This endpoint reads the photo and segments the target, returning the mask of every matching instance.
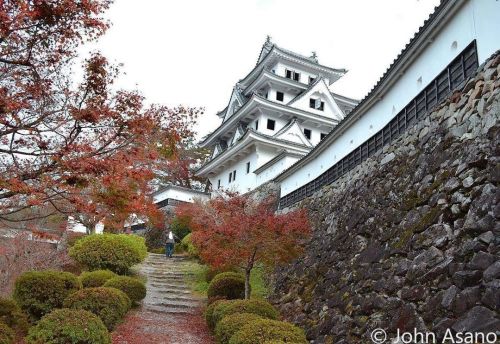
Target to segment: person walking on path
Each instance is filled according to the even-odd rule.
[[[167,235],[166,242],[165,253],[167,258],[171,258],[173,254],[175,243],[176,236],[170,229]]]

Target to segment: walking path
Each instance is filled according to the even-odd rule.
[[[202,300],[192,295],[189,287],[185,282],[185,278],[187,259],[183,257],[175,257],[167,260],[164,255],[156,254],[150,254],[140,268],[140,273],[147,277],[147,295],[140,308],[131,311],[124,323],[118,326],[113,333],[113,343],[120,344],[133,344],[137,343],[144,344],[208,344],[213,343],[202,315]]]

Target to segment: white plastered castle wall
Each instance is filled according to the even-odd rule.
[[[345,132],[314,159],[281,181],[281,197],[287,195],[320,175],[337,162],[382,128],[413,98],[432,80],[470,43],[476,38],[478,52],[479,64],[483,62],[500,48],[500,2],[493,0],[470,0],[465,3],[427,46],[423,52],[394,84],[381,100],[376,103],[361,117],[354,122]]]

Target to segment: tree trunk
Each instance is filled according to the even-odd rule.
[[[245,269],[245,299],[250,299],[251,290],[250,287],[250,279],[251,271],[252,267]]]

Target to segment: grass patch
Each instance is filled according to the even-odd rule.
[[[206,281],[209,268],[206,266],[195,261],[191,261],[186,264],[186,280],[191,289],[195,294],[206,297],[209,283]],[[255,267],[252,271],[250,281],[252,292],[252,298],[265,299],[268,295],[268,290],[265,281],[265,269],[262,267]]]
[[[208,272],[208,267],[199,263],[195,261],[191,261],[185,265],[186,270],[185,273],[186,280],[191,289],[195,294],[206,297],[209,283],[206,280],[206,276]]]
[[[268,289],[265,282],[265,277],[266,273],[264,267],[259,266],[253,268],[250,278],[250,283],[252,292],[251,296],[254,298],[265,299],[268,295]]]

